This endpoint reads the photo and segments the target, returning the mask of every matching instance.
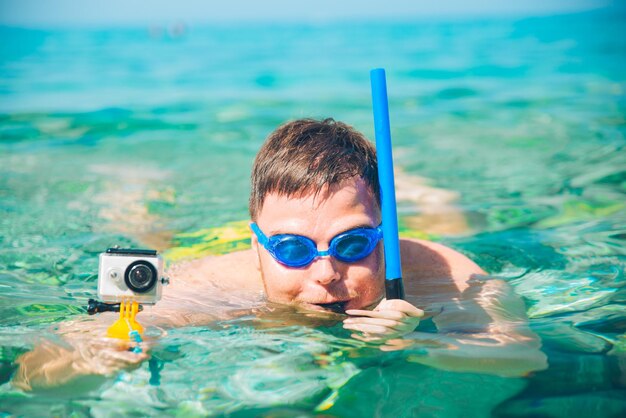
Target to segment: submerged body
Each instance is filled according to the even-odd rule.
[[[164,299],[139,318],[145,326],[167,327],[204,324],[253,312],[265,302],[297,306],[306,316],[316,311],[339,311],[348,315],[337,318],[355,339],[373,343],[382,350],[419,349],[423,355],[413,357],[413,361],[451,370],[483,372],[516,376],[547,367],[537,336],[528,327],[523,304],[502,281],[487,280],[485,272],[465,256],[440,244],[416,240],[403,240],[400,245],[407,300],[384,300],[384,262],[382,241],[370,251],[346,262],[329,255],[316,256],[308,264],[297,267],[286,265],[260,243],[256,234],[251,234],[252,249],[217,257],[209,257],[174,266],[168,271],[172,284],[164,292]],[[381,222],[375,150],[363,136],[346,125],[330,120],[321,121],[303,120],[283,125],[270,136],[257,156],[253,170],[250,204],[251,219],[266,236],[297,235],[315,243],[318,253],[325,254],[334,237],[357,228],[376,228]],[[128,352],[128,343],[103,339],[105,324],[113,323],[114,315],[102,315],[97,320],[99,327],[90,322],[63,325],[60,331],[71,346],[67,347],[46,343],[21,357],[14,384],[25,389],[54,386],[82,375],[103,375],[141,363],[148,354]],[[424,333],[415,330],[424,317],[431,317],[439,333]],[[99,344],[94,350],[93,338],[98,338]]]
[[[486,279],[485,272],[465,256],[440,244],[418,240],[400,240],[407,300],[384,300],[384,268],[382,243],[366,258],[357,263],[345,264],[331,257],[319,258],[303,269],[291,269],[275,262],[253,237],[253,248],[221,256],[212,256],[175,265],[168,270],[172,284],[165,289],[163,300],[137,317],[147,327],[173,327],[208,324],[215,321],[252,313],[267,301],[295,305],[309,314],[331,308],[345,310],[346,316],[337,317],[346,329],[354,331],[353,338],[376,343],[383,350],[407,349],[413,347],[427,347],[428,354],[415,359],[419,362],[450,370],[486,372],[503,375],[521,375],[547,366],[538,339],[527,326],[524,306],[503,281]],[[106,312],[91,320],[64,324],[59,328],[69,347],[46,342],[22,357],[13,384],[25,389],[55,386],[85,375],[106,375],[120,369],[140,364],[149,354],[128,352],[129,343],[104,338],[107,327],[115,320],[116,314]],[[319,243],[326,243],[338,233],[356,226],[375,226],[380,220],[377,208],[363,203],[363,195],[368,193],[361,180],[348,183],[321,199],[312,196],[294,199],[271,195],[267,197],[271,210],[261,212],[257,222],[269,233],[299,233]],[[424,317],[431,317],[439,332],[435,334],[414,331]]]

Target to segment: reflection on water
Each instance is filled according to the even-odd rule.
[[[309,416],[324,413],[334,416],[616,416],[626,409],[626,293],[624,285],[626,205],[625,145],[626,103],[624,12],[613,11],[544,18],[470,21],[186,28],[184,37],[151,36],[149,29],[43,31],[1,28],[0,69],[0,412],[19,415],[175,414],[203,416],[208,414]],[[439,240],[468,254],[493,275],[508,282],[524,300],[532,329],[541,336],[550,368],[523,378],[448,372],[406,360],[420,351],[384,352],[350,338],[333,320],[270,307],[262,315],[168,331],[154,347],[153,359],[135,370],[102,380],[79,383],[50,392],[24,394],[7,383],[19,355],[33,347],[41,336],[52,336],[54,324],[77,317],[95,290],[98,252],[114,244],[168,249],[172,259],[246,247],[240,222],[247,217],[248,173],[255,153],[264,137],[287,118],[332,116],[356,126],[372,138],[368,69],[379,66],[387,67],[400,203],[399,210],[404,234]]]

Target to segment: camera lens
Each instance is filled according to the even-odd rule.
[[[129,265],[125,273],[125,283],[129,289],[137,293],[144,293],[149,291],[153,288],[157,281],[157,272],[153,265],[148,262],[140,260]]]

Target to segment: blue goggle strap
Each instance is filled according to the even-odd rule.
[[[258,241],[263,247],[267,249],[268,242],[268,238],[267,237],[260,229],[257,224],[253,222],[253,223],[250,224],[250,227],[257,237]]]

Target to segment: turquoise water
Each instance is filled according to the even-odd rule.
[[[626,411],[626,295],[624,284],[626,225],[626,44],[624,11],[608,10],[571,15],[520,19],[497,19],[189,27],[181,36],[154,28],[34,30],[0,27],[0,413],[28,416],[106,416],[110,414],[276,416],[327,414],[333,416],[614,416]],[[448,372],[405,361],[407,353],[383,353],[350,340],[334,323],[278,325],[272,320],[241,318],[210,325],[172,330],[156,344],[152,362],[112,377],[96,387],[74,386],[64,390],[25,394],[8,384],[16,358],[45,337],[54,338],[53,325],[67,319],[80,319],[87,299],[95,294],[98,253],[111,245],[150,246],[163,250],[182,245],[181,235],[246,219],[249,170],[255,153],[267,134],[286,119],[333,116],[373,136],[368,69],[383,66],[387,72],[396,165],[406,174],[424,177],[435,187],[455,191],[461,196],[454,204],[468,222],[464,231],[432,233],[431,237],[466,253],[495,276],[508,281],[525,301],[532,329],[541,337],[550,368],[523,378]],[[401,221],[410,228],[419,210],[413,202],[400,202]]]

